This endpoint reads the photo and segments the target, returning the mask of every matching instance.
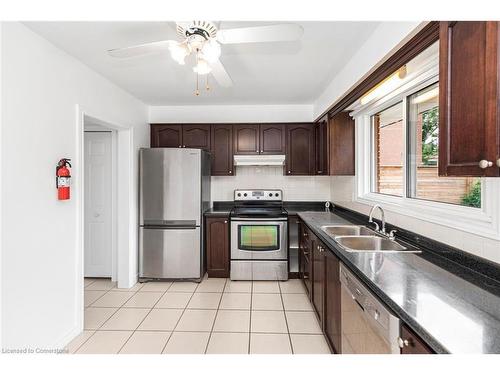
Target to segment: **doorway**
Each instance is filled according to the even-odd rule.
[[[84,134],[84,179],[85,183],[84,192],[84,277],[103,277],[115,279],[113,270],[114,250],[114,236],[116,224],[113,212],[113,201],[115,194],[113,195],[115,154],[113,144],[114,133],[110,130],[90,130],[86,128]]]

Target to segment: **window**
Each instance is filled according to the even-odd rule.
[[[479,178],[455,178],[438,176],[438,153],[439,149],[438,134],[439,116],[438,93],[439,87],[437,82],[406,97],[401,101],[375,113],[371,117],[371,141],[372,149],[371,192],[400,197],[405,197],[473,207],[481,207],[481,183]]]
[[[398,196],[403,196],[404,186],[404,173],[403,169],[405,156],[403,118],[403,103],[400,102],[371,116],[372,128],[373,150],[372,155],[374,168],[372,175],[372,191],[383,194]]]
[[[399,83],[388,85],[382,83],[369,94],[352,104],[348,109],[356,124],[356,173],[353,199],[357,203],[369,205],[381,204],[385,210],[402,216],[400,224],[404,227],[410,225],[409,229],[418,232],[419,228],[406,223],[404,217],[422,220],[412,223],[432,223],[497,240],[500,239],[500,179],[438,177],[439,155],[439,82],[438,44],[436,43],[406,64],[406,75],[398,76]]]
[[[438,177],[438,158],[439,144],[438,140],[439,124],[439,105],[438,101],[439,85],[436,83],[409,96],[408,101],[408,163],[409,167],[408,180],[408,197],[481,208],[481,180],[477,178],[468,178]]]

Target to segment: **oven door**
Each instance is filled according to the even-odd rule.
[[[288,260],[287,230],[287,218],[270,219],[231,218],[231,259],[236,260],[267,260],[271,259]]]

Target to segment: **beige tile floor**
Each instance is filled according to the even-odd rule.
[[[72,341],[67,348],[70,353],[183,354],[324,354],[330,352],[300,279],[283,282],[261,281],[232,281],[228,279],[206,278],[201,283],[187,282],[153,282],[138,284],[129,289],[119,289],[108,279],[85,279],[85,297],[84,332]]]

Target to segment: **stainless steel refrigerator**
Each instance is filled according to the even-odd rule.
[[[199,149],[175,148],[140,149],[139,224],[139,276],[140,280],[151,279],[201,279],[205,268],[202,224],[203,212],[210,206],[210,153]]]

